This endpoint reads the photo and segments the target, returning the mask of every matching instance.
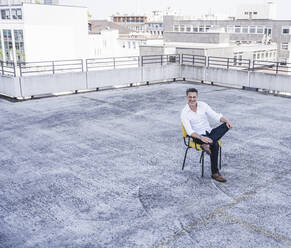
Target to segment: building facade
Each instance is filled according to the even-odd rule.
[[[137,32],[144,32],[146,31],[146,27],[145,23],[147,22],[147,16],[141,15],[113,15],[111,18],[113,23],[114,23],[125,26],[131,30]]]
[[[266,4],[246,4],[240,5],[237,9],[236,15],[228,19],[222,20],[214,19],[210,20],[206,19],[202,19],[186,18],[170,15],[164,17],[164,35],[165,41],[173,41],[172,37],[174,37],[180,34],[203,33],[218,31],[228,33],[231,41],[237,44],[264,44],[277,43],[277,60],[283,63],[291,63],[291,49],[290,45],[291,39],[291,20],[276,20],[276,5],[270,1]]]
[[[87,8],[83,7],[52,5],[22,3],[17,5],[4,5],[0,6],[1,17],[0,20],[0,59],[3,61],[10,61],[21,62],[25,61],[32,62],[37,61],[60,60],[82,58],[88,57],[88,23]]]
[[[151,34],[153,36],[161,36],[159,37],[163,36],[163,22],[156,21],[146,22],[146,26],[145,28],[147,33]]]

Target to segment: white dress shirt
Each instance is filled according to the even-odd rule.
[[[195,112],[191,110],[188,104],[185,106],[181,113],[181,120],[185,128],[188,135],[191,136],[191,134],[195,132],[199,134],[200,135],[206,134],[206,131],[210,132],[211,128],[207,117],[210,117],[219,122],[222,115],[221,113],[219,114],[214,111],[207,103],[201,101],[197,101],[197,111]]]

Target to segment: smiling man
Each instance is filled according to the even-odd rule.
[[[222,138],[225,133],[231,128],[232,128],[232,124],[221,115],[217,113],[206,103],[198,100],[198,90],[194,88],[189,88],[186,92],[187,105],[184,108],[181,113],[181,120],[186,130],[187,134],[193,138],[197,144],[201,144],[203,150],[205,150],[208,155],[210,155],[211,160],[211,164],[212,178],[217,181],[222,182],[226,182],[226,179],[221,176],[218,169],[218,155],[219,149],[218,140]],[[218,122],[224,122],[221,125],[213,129],[211,129],[208,119],[208,117],[212,118]]]

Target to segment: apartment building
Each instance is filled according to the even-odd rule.
[[[125,26],[131,30],[137,32],[144,32],[146,31],[145,26],[146,21],[147,23],[147,16],[143,15],[122,15],[116,14],[111,17],[112,22],[117,24]]]
[[[277,43],[277,59],[282,62],[291,62],[290,56],[291,26],[291,20],[279,20],[273,19],[276,17],[273,4],[271,2],[266,5],[243,5],[239,7],[236,16],[226,20],[189,19],[175,16],[164,16],[164,35],[165,41],[170,42],[175,40],[172,39],[178,35],[211,32],[214,30],[219,30],[222,32],[228,33],[231,41],[237,44],[264,44]]]
[[[30,61],[39,61],[58,60],[84,58],[88,56],[88,23],[87,8],[75,6],[66,6],[51,4],[58,1],[49,1],[43,0],[43,4],[29,3],[35,1],[9,1],[9,5],[4,5],[0,5],[0,59],[3,61],[13,61],[17,62]],[[0,1],[3,4],[5,1]]]

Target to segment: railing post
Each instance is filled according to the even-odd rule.
[[[193,57],[192,65],[194,66],[195,62],[195,55],[192,55]]]
[[[19,62],[18,66],[19,64],[19,72],[21,78],[22,76],[22,71],[21,62]]]
[[[161,55],[161,66],[163,63],[163,55]]]
[[[16,77],[16,68],[14,60],[13,63],[13,67],[14,73],[14,77]]]
[[[141,67],[143,67],[143,56],[141,56]]]
[[[227,69],[229,69],[229,58],[227,58]]]
[[[113,58],[113,69],[115,69],[115,58]]]
[[[253,71],[255,70],[255,60],[253,60],[252,72]]]
[[[278,74],[279,62],[276,62],[276,74]]]
[[[88,59],[86,59],[86,70],[88,73]]]
[[[52,61],[52,70],[53,74],[55,74],[54,61]]]
[[[182,60],[181,58],[181,63],[183,66],[184,60],[184,54],[182,54],[181,56]]]
[[[2,75],[4,75],[4,68],[3,61],[1,61],[1,67]]]
[[[207,61],[207,67],[210,67],[210,56],[208,56]]]
[[[248,63],[248,72],[250,70],[251,64],[251,60],[249,58]]]
[[[81,64],[82,72],[84,72],[84,67],[83,62],[84,62],[82,58],[81,60]]]

